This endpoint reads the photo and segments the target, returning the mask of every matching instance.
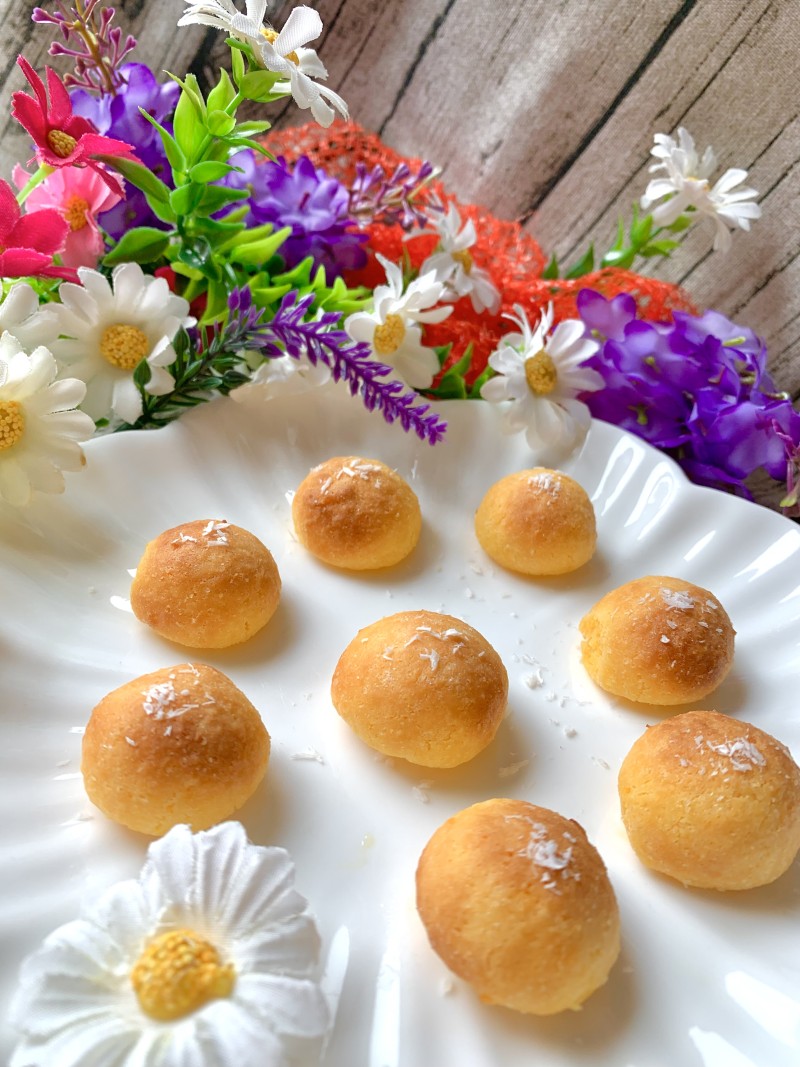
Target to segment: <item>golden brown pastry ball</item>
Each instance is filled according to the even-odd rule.
[[[482,548],[495,562],[508,569],[522,574],[538,576],[563,574],[579,568],[593,556],[596,543],[596,527],[594,510],[585,490],[566,474],[544,468],[535,468],[506,476],[491,487],[483,498],[475,517],[475,531]]]
[[[581,620],[582,658],[587,672],[600,687],[613,694],[630,700],[660,705],[674,705],[700,699],[716,688],[726,676],[732,664],[735,632],[727,614],[719,602],[708,590],[681,579],[659,576],[648,576],[630,582],[607,593]]]
[[[452,616],[422,610],[402,612],[382,619],[359,631],[342,654],[333,675],[331,694],[336,710],[362,740],[381,753],[402,758],[424,767],[451,768],[472,759],[492,741],[505,713],[508,689],[508,675],[498,654],[478,631]]]
[[[134,830],[158,837],[177,823],[188,823],[195,830],[205,829],[227,818],[251,796],[264,776],[270,752],[270,739],[257,710],[227,676],[207,665],[185,663],[138,677],[108,694],[93,710],[83,738],[82,771],[88,798],[112,819]]]
[[[622,816],[632,846],[643,864],[690,886],[721,890],[743,890],[771,883],[787,870],[800,848],[800,770],[786,747],[762,730],[714,711],[690,711],[651,727],[635,742],[620,768],[619,788]]]
[[[292,501],[292,515],[298,539],[317,558],[330,565],[351,570],[369,570],[392,566],[406,557],[418,543],[421,529],[421,514],[417,497],[403,478],[379,460],[348,456],[332,458],[312,469],[299,486]]]
[[[196,520],[169,529],[148,544],[138,566],[131,588],[131,603],[134,615],[161,636],[179,644],[195,648],[223,648],[246,641],[260,630],[274,614],[280,600],[281,582],[277,566],[269,550],[252,533],[222,520]]]
[[[417,907],[433,948],[451,970],[474,986],[483,1001],[531,1014],[548,1015],[577,1007],[605,982],[620,950],[620,925],[616,899],[602,859],[579,824],[552,811],[519,800],[495,799],[473,805],[452,817],[435,832],[422,854],[416,874]]]

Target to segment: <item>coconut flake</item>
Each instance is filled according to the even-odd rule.
[[[665,587],[660,588],[660,594],[667,607],[682,610],[688,610],[694,607],[695,601],[690,595],[687,590],[682,591],[672,590]]]

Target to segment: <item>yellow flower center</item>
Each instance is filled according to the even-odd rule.
[[[0,451],[4,451],[15,445],[22,437],[24,433],[25,423],[24,413],[21,405],[15,401],[0,401]]]
[[[461,264],[465,273],[469,274],[472,269],[474,261],[472,256],[468,250],[464,249],[465,250],[457,251],[452,253],[452,259]]]
[[[102,335],[100,343],[100,352],[104,359],[113,366],[123,370],[133,370],[149,351],[149,343],[146,335],[142,330],[135,326],[123,324],[117,324],[106,328]]]
[[[181,1018],[195,1011],[211,1000],[230,996],[235,983],[235,971],[232,964],[222,964],[218,951],[212,944],[187,929],[178,929],[160,935],[153,939],[140,956],[131,972],[130,978],[141,1008],[146,1015],[159,1021],[170,1021]]]
[[[278,32],[271,28],[267,27],[263,27],[261,32],[268,42],[274,45],[279,35]],[[299,66],[299,57],[295,51],[291,51],[283,57],[298,66]]]
[[[398,314],[390,313],[383,324],[378,326],[375,330],[373,342],[373,346],[376,353],[381,356],[389,356],[396,352],[402,343],[406,332],[402,317]]]
[[[87,217],[90,207],[89,203],[84,199],[78,196],[72,196],[66,201],[64,214],[72,232],[82,230],[87,224]]]
[[[534,394],[541,396],[547,395],[555,389],[557,382],[557,370],[551,357],[542,349],[534,356],[527,358],[524,365],[526,381],[529,387]]]
[[[72,154],[77,144],[76,139],[63,131],[54,129],[48,132],[46,140],[49,146],[56,155],[61,158],[66,158]]]

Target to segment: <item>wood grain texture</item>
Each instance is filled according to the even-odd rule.
[[[497,0],[489,6],[470,0],[407,0],[389,5],[370,0],[316,0],[326,28],[318,48],[330,72],[329,84],[347,99],[354,118],[401,151],[428,158],[443,167],[448,186],[463,200],[481,202],[501,216],[521,219],[548,252],[556,251],[562,261],[578,257],[590,241],[608,248],[619,216],[626,217],[647,183],[648,154],[654,131],[671,132],[682,123],[692,132],[700,148],[713,143],[721,169],[738,165],[750,171],[748,182],[760,190],[764,215],[750,234],[736,233],[730,255],[711,254],[712,224],[696,225],[669,261],[650,261],[648,271],[685,285],[700,306],[713,306],[758,331],[768,342],[772,370],[782,388],[800,396],[800,52],[800,12],[796,0]],[[201,28],[177,29],[182,0],[122,0],[116,4],[140,44],[137,56],[157,69],[192,70],[206,83],[228,52],[221,34]],[[12,162],[28,155],[26,138],[9,116],[10,93],[23,85],[13,61],[21,49],[37,68],[43,66],[52,31],[30,24],[30,0],[0,0],[3,39],[0,49],[0,166],[7,177]],[[280,126],[304,122],[309,115],[289,104],[273,107],[269,118]],[[278,0],[270,11],[279,26],[294,3]]]

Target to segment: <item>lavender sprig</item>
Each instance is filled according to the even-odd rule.
[[[371,170],[363,163],[356,164],[356,176],[350,189],[350,200],[348,214],[363,228],[375,222],[391,225],[399,224],[405,231],[424,228],[430,221],[421,193],[437,172],[431,163],[426,161],[415,174],[406,163],[400,163],[388,179],[383,166],[375,165]],[[421,199],[421,203],[414,202]]]
[[[136,46],[136,39],[130,34],[123,41],[121,28],[111,26],[115,13],[114,7],[99,7],[100,0],[76,0],[71,7],[60,0],[56,0],[57,11],[52,13],[36,7],[31,15],[33,23],[57,25],[65,43],[53,42],[48,50],[51,56],[70,56],[75,62],[74,72],[65,76],[64,83],[69,87],[79,87],[103,95],[114,95],[126,84],[119,70],[124,59]]]
[[[353,396],[360,392],[367,410],[379,410],[388,424],[398,420],[406,432],[413,431],[422,439],[434,444],[441,440],[447,424],[434,414],[427,414],[430,404],[416,404],[418,394],[408,391],[403,383],[395,380],[383,381],[393,368],[374,360],[370,347],[363,343],[355,344],[346,332],[335,327],[341,316],[336,312],[323,312],[313,321],[304,321],[314,300],[313,293],[301,298],[296,290],[284,295],[277,312],[271,320],[264,319],[267,313],[253,306],[250,291],[244,288],[233,290],[228,299],[229,317],[226,325],[216,328],[208,346],[219,352],[240,352],[246,349],[257,349],[267,359],[289,356],[296,359],[307,357],[314,366],[320,361],[329,368],[335,381],[345,380]]]

